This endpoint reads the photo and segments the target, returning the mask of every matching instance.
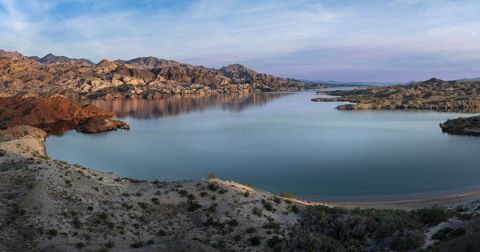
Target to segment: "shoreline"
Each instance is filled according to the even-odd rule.
[[[322,205],[332,207],[340,207],[348,209],[361,208],[392,209],[400,209],[409,210],[427,207],[435,205],[448,207],[469,202],[480,198],[480,188],[477,189],[445,192],[441,193],[434,193],[428,196],[414,195],[405,197],[399,196],[397,199],[394,197],[386,199],[374,199],[370,200],[366,199],[352,200],[311,200],[298,196],[288,199],[307,206],[310,205]],[[206,180],[206,178],[199,178],[197,179],[173,180],[160,180],[163,183],[179,183],[189,181],[195,181]],[[264,189],[260,186],[252,185],[255,190],[270,193],[278,197],[283,198],[278,194]],[[244,185],[241,181],[237,181],[219,178],[219,180],[229,184]],[[137,180],[137,179],[112,173],[113,175],[127,179]],[[101,173],[109,173],[109,172],[93,168],[88,168]],[[48,156],[48,152],[44,141],[43,143],[45,152]],[[144,180],[149,183],[160,179],[155,179],[153,180]],[[143,181],[142,179],[138,179],[139,181]],[[67,162],[63,160],[58,161]],[[51,135],[47,135],[47,138]]]
[[[480,198],[480,188],[475,190],[453,193],[448,193],[431,196],[417,197],[402,199],[375,200],[343,201],[322,201],[323,204],[333,207],[340,207],[349,209],[358,208],[366,208],[389,209],[401,209],[408,210],[422,208],[436,205],[449,207],[470,202]]]
[[[202,247],[206,251],[216,251],[218,242],[224,241],[224,247],[239,250],[250,243],[253,251],[271,251],[271,243],[277,240],[296,241],[297,235],[285,235],[288,231],[297,230],[313,231],[302,225],[302,220],[309,220],[309,214],[326,214],[331,224],[336,215],[362,217],[368,216],[374,221],[378,217],[382,220],[397,220],[401,218],[418,221],[412,218],[424,212],[428,214],[436,209],[423,209],[408,212],[404,211],[438,204],[449,205],[448,209],[453,209],[454,204],[466,203],[464,209],[465,214],[476,211],[478,203],[470,200],[480,197],[480,191],[454,195],[402,201],[334,202],[329,201],[317,202],[308,201],[286,195],[280,195],[239,183],[211,177],[207,179],[169,182],[153,181],[142,181],[123,177],[59,160],[50,159],[46,154],[45,140],[46,132],[29,126],[19,126],[0,132],[0,147],[3,151],[0,157],[2,173],[0,186],[5,196],[0,200],[7,200],[8,207],[0,210],[0,217],[13,221],[12,230],[4,240],[0,240],[0,247],[5,246],[12,251],[28,251],[41,249],[51,251],[70,251],[76,247],[94,251],[106,246],[116,246],[112,251],[127,251],[133,248],[142,248],[146,251],[179,251]],[[348,211],[355,207],[374,208],[378,210]],[[21,236],[26,232],[31,233],[28,237]],[[37,227],[27,230],[23,227]],[[380,209],[399,209],[393,211]]]

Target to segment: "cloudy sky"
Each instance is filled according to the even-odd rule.
[[[71,57],[82,57],[97,61],[101,59],[127,59],[142,56],[152,56],[212,67],[218,67],[232,63],[241,63],[255,70],[288,77],[317,80],[370,81],[386,81],[391,82],[428,79],[433,76],[446,79],[480,76],[480,4],[478,0],[465,1],[429,0],[313,0],[272,1],[226,0],[166,0],[162,1],[146,0],[90,0],[0,0],[0,49],[15,50],[27,55],[44,55],[50,52]]]

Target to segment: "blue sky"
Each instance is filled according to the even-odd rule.
[[[439,0],[299,0],[295,1],[201,0],[128,1],[124,0],[104,0],[100,1],[76,0],[0,0],[0,49],[16,50],[24,54],[42,56],[50,52],[71,57],[82,57],[97,61],[101,59],[126,59],[142,56],[152,56],[212,67],[218,67],[232,63],[240,63],[256,70],[282,76],[315,80],[371,81],[398,81],[423,80],[434,76],[445,79],[480,77],[480,2],[476,0],[455,1]]]

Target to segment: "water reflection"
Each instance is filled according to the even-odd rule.
[[[274,92],[276,93],[249,93],[213,96],[173,96],[160,99],[127,99],[93,100],[87,101],[98,107],[113,112],[118,118],[131,117],[138,119],[148,119],[160,117],[174,116],[190,112],[203,110],[214,107],[218,107],[230,111],[241,111],[249,107],[263,105],[274,99],[290,94],[286,93]]]

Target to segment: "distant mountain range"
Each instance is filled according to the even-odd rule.
[[[301,81],[259,73],[240,64],[233,64],[216,69],[152,57],[142,57],[129,60],[103,60],[96,64],[86,59],[77,59],[49,54],[41,58],[34,56],[28,57],[16,52],[9,52],[0,50],[0,96],[20,95],[25,96],[45,96],[60,94],[69,96],[96,97],[102,96],[125,97],[158,97],[164,95],[207,95],[256,91],[293,91],[305,89],[309,86]]]

